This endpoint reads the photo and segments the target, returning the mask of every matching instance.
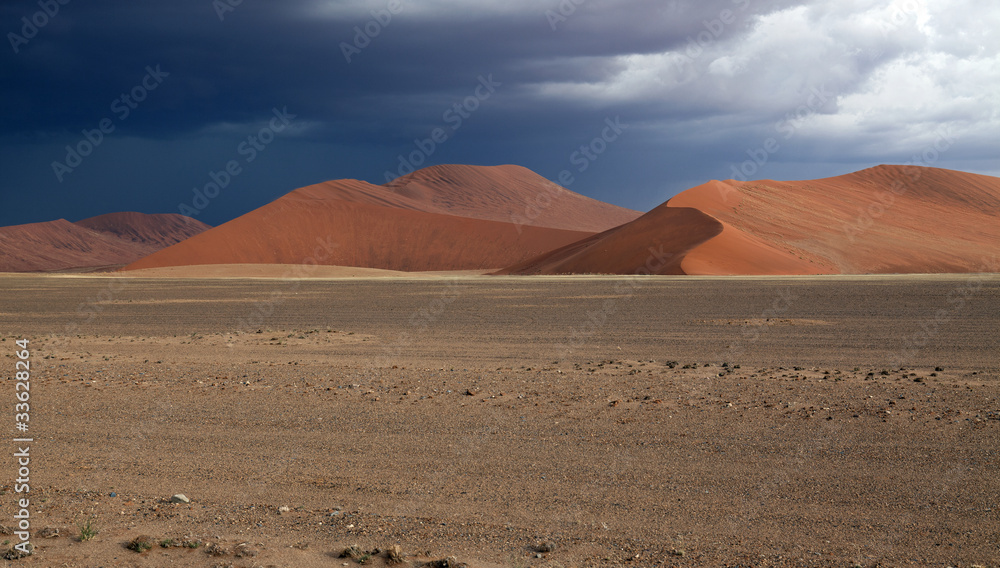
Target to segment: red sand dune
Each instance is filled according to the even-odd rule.
[[[99,232],[112,235],[123,240],[141,244],[157,250],[174,244],[211,228],[209,225],[195,219],[177,214],[146,214],[135,212],[118,212],[101,215],[78,221],[74,224]]]
[[[608,273],[644,272],[650,265],[658,274],[829,274],[979,272],[997,270],[995,256],[1000,247],[1000,178],[941,169],[883,165],[839,177],[801,181],[712,181],[681,193],[633,222],[499,271],[506,274]],[[670,262],[660,264],[649,259],[671,254]],[[664,252],[653,256],[650,247],[662,247]],[[678,231],[676,224],[685,223],[688,230]]]
[[[0,271],[10,272],[51,271],[124,265],[206,229],[208,226],[198,221],[174,214],[154,215],[128,212],[104,215],[74,223],[64,220],[0,227]]]
[[[510,222],[510,212],[524,206],[540,192],[552,192],[550,182],[520,167],[439,166],[422,170],[393,183],[391,187],[377,186],[356,180],[338,180],[297,189],[267,205],[177,245],[158,252],[127,266],[125,270],[199,264],[296,264],[309,263],[413,271],[493,269],[521,261],[578,240],[595,232],[584,227],[610,227],[641,214],[592,200],[560,188],[559,197],[523,226]],[[580,212],[581,222],[560,220],[561,229],[544,226],[565,203]]]
[[[429,167],[399,178],[384,186],[394,193],[431,205],[440,212],[466,217],[578,231],[597,232],[621,225],[639,217],[642,213],[602,202],[570,191],[521,166],[512,165],[490,166],[442,165]]]

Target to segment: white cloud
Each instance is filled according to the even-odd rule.
[[[736,25],[700,44],[690,41],[666,52],[613,56],[621,71],[598,82],[561,82],[536,85],[538,96],[611,106],[658,105],[672,116],[688,111],[704,126],[706,114],[717,127],[725,116],[742,125],[750,114],[762,128],[771,128],[775,119],[800,106],[814,86],[836,94],[834,102],[803,122],[797,134],[807,139],[839,138],[874,152],[907,151],[944,126],[961,135],[980,139],[1000,130],[1000,18],[1000,6],[969,0],[935,1],[930,0],[850,1],[827,0],[786,8],[755,17],[751,28],[742,30]],[[691,22],[692,38],[704,29],[702,21]]]

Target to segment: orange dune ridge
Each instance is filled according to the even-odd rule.
[[[402,271],[495,270],[590,236],[594,231],[636,218],[640,213],[596,201],[570,192],[527,170],[516,166],[435,166],[403,177],[384,187],[356,180],[338,180],[301,188],[227,223],[126,266],[125,270],[204,264],[316,264],[373,268]],[[564,206],[579,212],[579,220],[561,218],[558,214]],[[555,195],[550,201],[538,200],[539,195]]]
[[[577,231],[599,232],[635,220],[641,213],[602,202],[570,191],[524,167],[512,165],[492,166],[444,165],[429,167],[399,178],[384,186],[392,192],[432,205],[438,211],[459,216]]]
[[[72,223],[64,219],[46,222],[0,227],[0,272],[20,272],[53,271],[121,266],[206,230],[209,226],[199,221],[176,214],[151,215],[132,212],[122,212],[103,215]]]
[[[1000,247],[1000,178],[934,168],[883,165],[846,175],[816,180],[794,181],[712,181],[679,194],[637,220],[585,240],[508,267],[501,274],[637,273],[712,275],[745,275],[985,272],[998,270],[995,256]],[[679,233],[676,224],[683,222],[689,228]],[[669,262],[655,261],[669,254]]]

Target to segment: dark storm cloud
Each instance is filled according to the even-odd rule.
[[[7,132],[86,128],[113,99],[140,81],[147,65],[159,65],[171,75],[162,92],[148,100],[126,128],[142,135],[161,136],[196,130],[209,123],[250,120],[269,104],[288,103],[319,122],[349,123],[381,116],[400,120],[427,107],[431,111],[450,95],[462,96],[479,73],[492,73],[502,77],[508,91],[546,81],[589,82],[610,80],[622,67],[606,58],[630,53],[653,53],[681,45],[694,31],[690,23],[716,18],[722,9],[743,6],[729,0],[699,3],[685,8],[678,3],[623,2],[617,5],[583,4],[553,31],[542,8],[481,17],[474,7],[422,11],[404,1],[399,13],[347,64],[341,43],[353,44],[359,29],[374,19],[369,9],[309,18],[308,10],[315,2],[242,3],[219,19],[210,1],[181,0],[168,3],[70,2],[16,54],[5,49],[0,88],[4,100],[13,102],[0,125]],[[35,3],[19,2],[0,8],[0,21],[16,32],[19,18],[39,10]],[[762,13],[774,7],[772,2],[753,6]],[[558,14],[558,2],[549,9]]]
[[[631,207],[647,209],[692,183],[722,177],[767,137],[782,136],[783,150],[768,158],[768,178],[810,167],[816,178],[883,161],[904,161],[942,127],[952,128],[960,138],[951,155],[988,171],[997,117],[997,10],[964,0],[932,4],[922,0],[868,1],[719,0],[705,1],[585,0],[466,2],[444,0],[343,2],[246,0],[219,14],[213,0],[134,2],[34,0],[0,4],[0,26],[9,42],[0,53],[0,163],[5,175],[4,202],[14,192],[36,192],[40,203],[5,207],[0,224],[70,215],[52,204],[89,201],[88,215],[114,208],[174,210],[209,173],[233,157],[237,145],[264,125],[275,108],[287,108],[297,118],[262,159],[205,213],[209,222],[220,222],[305,183],[345,176],[379,182],[432,129],[447,124],[448,110],[470,99],[483,78],[500,85],[454,133],[426,162],[520,163],[553,178],[576,148],[590,140],[605,118],[619,117],[630,129],[572,189]],[[96,155],[59,182],[49,166],[105,118],[114,128]],[[24,18],[48,21],[20,43]],[[152,69],[163,78],[152,91],[141,87]],[[36,17],[45,5],[60,10],[52,17]],[[138,87],[141,103],[120,99]]]

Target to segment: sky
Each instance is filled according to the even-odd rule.
[[[566,170],[569,190],[644,212],[682,191],[711,179],[811,179],[843,174],[884,163],[925,165],[1000,176],[1000,4],[975,0],[465,0],[169,0],[3,0],[0,4],[0,101],[0,226],[67,218],[70,222],[109,212],[184,213],[216,226],[299,187],[332,179],[353,178],[379,184],[411,170],[437,164],[522,165],[555,182]]]

